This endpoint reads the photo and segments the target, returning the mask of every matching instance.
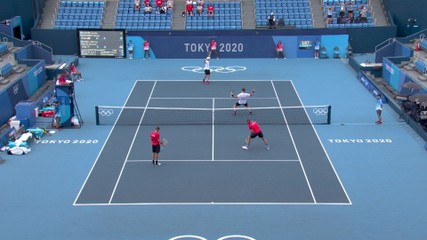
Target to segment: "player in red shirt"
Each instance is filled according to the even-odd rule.
[[[215,54],[216,58],[219,59],[219,56],[217,50],[217,42],[213,39],[212,39],[209,45],[210,49],[210,51],[209,55],[212,59],[213,58],[213,54]]]
[[[150,138],[151,136],[152,152],[152,164],[155,165],[160,165],[162,164],[158,162],[158,156],[160,152],[160,145],[163,145],[163,141],[160,138],[160,133],[159,135],[160,127],[156,127],[154,131],[152,132],[151,133]]]
[[[245,146],[242,146],[243,149],[248,150],[252,139],[258,136],[258,137],[262,139],[268,150],[270,149],[270,147],[266,139],[265,139],[261,129],[258,123],[249,119],[247,119],[247,124],[250,131],[251,132],[249,136],[247,137]]]

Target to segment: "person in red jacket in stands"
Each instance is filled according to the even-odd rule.
[[[163,1],[161,0],[156,0],[156,6],[158,11],[160,11],[161,8],[163,4]]]
[[[213,5],[209,5],[207,9],[208,11],[208,16],[214,16],[214,10],[215,10]]]

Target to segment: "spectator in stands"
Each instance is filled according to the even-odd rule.
[[[334,5],[330,5],[332,6],[328,6],[327,11],[327,17],[326,24],[331,24],[333,23],[333,19],[332,17],[334,10]]]
[[[276,46],[276,59],[280,58],[279,57],[279,54],[281,58],[286,59],[286,58],[283,51],[283,45],[281,41],[278,41],[277,45]]]
[[[199,15],[203,15],[203,5],[202,4],[198,4],[196,10],[197,8],[197,12]]]
[[[61,75],[60,73],[60,76],[59,76],[56,84],[59,85],[68,85],[73,83],[72,81],[67,79],[68,73],[68,71],[64,71]]]
[[[208,16],[213,17],[214,15],[214,10],[215,10],[213,5],[209,5],[207,9],[208,12]]]
[[[269,29],[275,29],[276,27],[276,20],[273,12],[271,12],[269,17],[268,18]]]
[[[140,0],[134,0],[134,9],[136,10],[140,10],[140,6],[141,8],[140,4]]]
[[[353,7],[353,3],[354,2],[350,1],[348,3],[348,18],[352,19],[351,20],[352,23],[353,21],[354,15],[353,11],[354,5]]]
[[[76,67],[73,61],[70,66],[70,71],[72,79],[72,80],[79,81],[83,80],[81,73]]]
[[[173,9],[173,4],[174,4],[173,0],[167,0],[167,5],[168,9]]]
[[[133,59],[134,48],[134,44],[131,39],[130,41],[129,39],[128,45],[127,43],[127,47],[129,55],[129,59]]]
[[[361,9],[360,14],[361,19],[360,19],[362,23],[367,23],[367,17],[368,11],[366,6],[365,6]]]
[[[198,6],[199,4],[203,6],[204,4],[204,0],[198,0],[197,3]]]
[[[148,55],[148,59],[152,58],[151,57],[150,52],[150,44],[148,40],[145,40],[143,44],[144,52],[144,61]]]
[[[320,46],[321,45],[319,40],[317,38],[314,43],[315,57],[315,59],[318,59],[319,58]]]
[[[217,51],[217,42],[213,39],[212,39],[209,46],[210,50],[209,55],[211,57],[213,57],[213,54],[215,54],[216,58],[219,59],[219,55]]]
[[[150,6],[150,0],[144,0],[144,7],[149,6]]]
[[[346,12],[346,5],[345,1],[344,1],[340,3],[340,11],[339,15],[340,17],[344,17]]]
[[[160,14],[166,14],[168,10],[168,8],[166,4],[165,4],[161,7],[160,12]]]
[[[144,13],[147,14],[151,14],[152,13],[152,9],[151,5],[148,5],[144,7]]]
[[[188,0],[186,3],[186,14],[190,16],[193,16],[193,2],[190,0]]]
[[[157,11],[161,11],[160,10],[163,4],[163,1],[161,0],[156,0],[155,4],[156,2]]]

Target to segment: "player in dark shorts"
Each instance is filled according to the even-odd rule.
[[[205,84],[209,84],[211,71],[210,68],[210,56],[208,56],[204,61],[204,73],[205,75],[202,82]]]
[[[246,139],[246,145],[241,147],[244,148],[242,149],[248,150],[252,139],[256,138],[257,137],[261,138],[269,151],[270,147],[267,140],[265,139],[262,131],[258,123],[249,119],[247,119],[247,124],[249,129],[251,133],[250,134]]]
[[[160,133],[159,135],[160,127],[156,127],[154,131],[150,133],[152,148],[152,164],[155,165],[160,165],[162,164],[158,162],[158,156],[160,152],[160,145],[164,143],[163,142],[160,138]]]

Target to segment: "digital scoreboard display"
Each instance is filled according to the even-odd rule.
[[[125,46],[126,38],[124,30],[100,29],[78,29],[78,34],[79,56],[84,57],[91,57],[114,58],[126,58],[126,50]]]
[[[300,41],[299,44],[299,49],[311,49],[312,45],[312,41],[306,40],[302,40],[304,41]]]

